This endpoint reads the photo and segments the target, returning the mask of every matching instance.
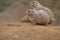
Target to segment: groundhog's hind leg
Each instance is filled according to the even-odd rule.
[[[52,20],[47,24],[51,24],[53,21]]]

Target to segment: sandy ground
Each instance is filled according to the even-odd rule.
[[[57,10],[57,8],[55,8],[55,6],[50,8],[53,9],[56,18],[57,18],[57,21],[55,22],[52,25],[48,25],[48,26],[42,26],[42,25],[34,25],[30,23],[22,23],[20,21],[21,18],[23,18],[26,15],[25,12],[28,7],[28,5],[25,4],[22,4],[20,2],[15,2],[10,6],[7,9],[4,10],[4,12],[0,13],[0,40],[60,40],[60,26],[59,25],[60,25],[60,10]],[[58,6],[60,7],[59,5],[60,5],[60,1]],[[15,23],[10,23],[10,22],[15,22]],[[48,4],[50,1],[48,3],[46,2],[47,4],[50,5]],[[20,22],[20,23],[17,23],[17,22]],[[43,3],[46,1],[42,2]],[[8,22],[7,24],[6,22]],[[57,24],[58,26],[56,26]],[[10,2],[10,1],[9,1]],[[58,2],[57,3],[58,3]],[[57,4],[56,4],[57,5]],[[58,8],[59,9],[59,8]]]
[[[0,40],[60,40],[60,26],[50,26],[52,25],[46,26],[38,25],[34,25],[30,23],[1,23],[0,26]]]

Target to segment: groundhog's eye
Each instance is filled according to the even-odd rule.
[[[33,5],[35,3],[36,4],[38,3],[34,2],[33,1]]]
[[[34,1],[33,4],[35,3]]]
[[[30,12],[29,10],[28,12]]]
[[[34,12],[33,10],[32,12]]]
[[[39,3],[34,3],[37,4]]]

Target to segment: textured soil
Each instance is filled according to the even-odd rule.
[[[30,23],[1,23],[0,26],[0,40],[60,40],[60,26],[49,26],[51,25],[46,26],[38,25],[34,25]]]

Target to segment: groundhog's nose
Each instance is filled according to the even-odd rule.
[[[27,15],[30,16],[30,14]]]

